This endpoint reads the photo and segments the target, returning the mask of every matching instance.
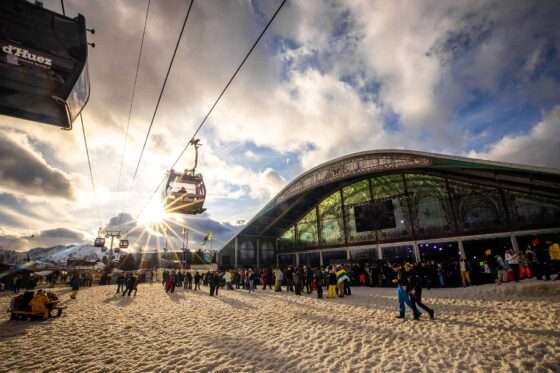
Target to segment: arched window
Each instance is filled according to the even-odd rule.
[[[297,244],[301,246],[314,246],[318,243],[317,220],[316,209],[314,208],[306,214],[297,224],[296,233],[297,231]]]
[[[249,240],[245,240],[241,242],[239,249],[239,256],[240,262],[243,264],[254,263],[256,262],[256,251],[255,246],[253,242]]]
[[[503,206],[500,193],[498,189],[490,187],[476,185],[460,181],[449,180],[450,192],[457,218],[457,222],[461,231],[483,231],[505,227],[506,217],[505,209]]]
[[[320,235],[321,243],[330,244],[344,243],[344,227],[342,213],[341,195],[339,190],[324,199],[319,205]]]
[[[274,261],[274,253],[275,251],[273,242],[269,241],[263,241],[261,244],[260,250],[261,262],[262,265],[269,265],[273,263]]]
[[[481,193],[474,193],[464,196],[459,203],[461,215],[465,228],[470,229],[479,228],[483,227],[487,224],[495,225],[500,223],[500,218],[496,204],[492,199]]]
[[[406,174],[407,189],[409,194],[415,231],[417,237],[428,237],[437,234],[454,232],[454,225],[452,209],[449,200],[449,196],[444,178],[422,174]]]

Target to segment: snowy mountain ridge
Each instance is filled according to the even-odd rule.
[[[35,248],[25,252],[2,251],[0,254],[0,261],[9,264],[14,264],[29,260],[55,263],[60,264],[66,264],[69,259],[75,259],[93,261],[100,261],[105,254],[100,248],[87,244],[70,244],[68,245],[61,245],[45,248]]]

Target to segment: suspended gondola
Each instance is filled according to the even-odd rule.
[[[119,244],[119,248],[124,249],[128,248],[129,246],[129,241],[127,239],[123,239],[121,240],[120,240]]]
[[[105,246],[105,238],[101,237],[96,237],[94,241],[94,245],[95,247],[99,247],[104,248]]]
[[[88,48],[85,19],[81,14],[73,19],[43,8],[40,3],[34,4],[24,0],[1,0],[0,5],[0,114],[57,126],[66,129],[71,129],[74,121],[85,106],[89,98],[90,89],[87,65]]]
[[[198,139],[190,141],[195,150],[195,159],[193,169],[188,169],[183,173],[176,173],[173,169],[168,171],[166,184],[162,194],[163,203],[166,211],[172,213],[188,214],[189,215],[202,213],[206,210],[203,206],[206,198],[206,190],[202,174],[197,174],[196,169],[198,161],[198,149],[201,145]]]

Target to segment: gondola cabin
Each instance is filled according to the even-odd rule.
[[[99,237],[94,240],[94,245],[95,247],[99,247],[104,248],[105,244],[105,238]]]
[[[88,48],[85,19],[82,15],[72,18],[61,15],[24,0],[0,0],[0,114],[52,125],[70,130],[74,121],[87,103],[90,91],[87,63]]]
[[[125,249],[129,247],[129,241],[127,240],[121,240],[120,239],[119,246],[121,249]]]
[[[183,173],[177,173],[172,170],[168,172],[166,187],[163,191],[163,201],[166,211],[170,213],[191,214],[198,214],[206,211],[203,207],[206,195],[206,188],[201,174],[194,174],[188,170]]]

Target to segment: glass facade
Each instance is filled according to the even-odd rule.
[[[371,201],[371,191],[369,181],[367,179],[352,184],[343,188],[342,190],[343,202],[344,202],[343,206],[345,214],[344,216],[346,220],[346,234],[348,242],[351,243],[367,241],[376,241],[376,232],[357,232],[355,222],[354,206],[366,203]]]
[[[294,266],[296,265],[296,255],[294,254],[282,254],[278,255],[278,262],[281,267]]]
[[[342,206],[341,202],[342,196],[340,192],[333,194],[326,198],[318,205],[319,219],[320,239],[322,244],[337,244],[344,243],[344,225],[342,211],[341,212]]]
[[[372,193],[374,201],[378,201],[390,199],[392,202],[395,225],[395,227],[376,231],[379,241],[390,241],[399,240],[408,237],[412,234],[410,218],[411,214],[409,210],[404,181],[402,175],[389,175],[371,178]]]
[[[516,192],[509,192],[505,191],[505,198],[510,208],[511,223],[514,227],[535,226],[549,226],[553,222],[560,222],[560,201],[548,198]]]
[[[347,261],[347,255],[346,251],[325,251],[327,252],[323,252],[323,261],[324,265],[334,265],[343,263]]]
[[[560,198],[553,199],[481,185],[451,178],[422,173],[406,172],[365,178],[343,187],[329,195],[312,208],[280,237],[279,246],[281,251],[297,250],[312,248],[332,247],[362,243],[385,243],[491,232],[534,227],[557,226],[560,219]],[[390,200],[393,225],[377,230],[357,231],[355,207]]]
[[[239,247],[239,256],[238,260],[240,265],[250,265],[256,263],[256,245],[254,241],[250,240],[241,240]]]
[[[260,265],[263,266],[270,266],[275,264],[275,251],[274,242],[270,240],[262,240],[260,246]]]
[[[296,238],[296,244],[300,247],[317,246],[318,243],[317,218],[316,208],[313,208],[310,212],[305,215],[295,226]]]
[[[296,227],[292,226],[282,234],[279,240],[279,249],[282,251],[287,252],[292,250],[296,247],[295,240],[295,228]]]
[[[443,243],[426,243],[418,245],[421,260],[426,261],[436,261],[438,262],[444,260],[458,260],[460,254],[458,244],[457,242],[447,242]]]
[[[426,175],[412,174],[406,174],[405,178],[411,202],[413,221],[416,236],[421,238],[454,232],[455,227],[452,209],[449,198],[445,179],[438,177]]]
[[[366,249],[353,249],[350,251],[350,255],[351,261],[356,262],[370,262],[375,261],[379,259],[378,250],[377,248],[368,248]]]
[[[415,262],[416,260],[414,252],[413,247],[409,245],[404,245],[406,246],[402,246],[388,247],[382,248],[383,259],[389,262],[394,262],[399,263],[405,261]]]
[[[437,265],[443,275],[431,280],[443,286],[451,280],[445,276],[449,267],[455,268],[459,253],[456,240],[463,241],[467,257],[474,268],[482,253],[471,247],[469,240],[476,240],[477,245],[485,245],[480,239],[492,239],[497,236],[555,232],[560,228],[560,173],[523,166],[474,161],[445,156],[441,157],[411,152],[390,151],[390,152],[357,153],[346,158],[335,160],[308,171],[285,188],[232,240],[225,245],[220,254],[222,265],[252,266],[295,265],[298,252],[300,265],[319,266],[321,254],[323,265],[351,261],[363,263],[376,263],[380,257],[390,261],[413,260],[419,259]],[[527,244],[520,239],[517,246],[524,248]],[[418,243],[417,249],[411,248],[414,242]]]
[[[479,186],[463,182],[453,181],[449,181],[450,191],[457,216],[458,228],[464,232],[494,230],[506,227],[506,215],[499,189]]]
[[[300,265],[309,267],[316,268],[320,266],[320,255],[317,251],[316,253],[305,253],[299,254],[299,263]]]

